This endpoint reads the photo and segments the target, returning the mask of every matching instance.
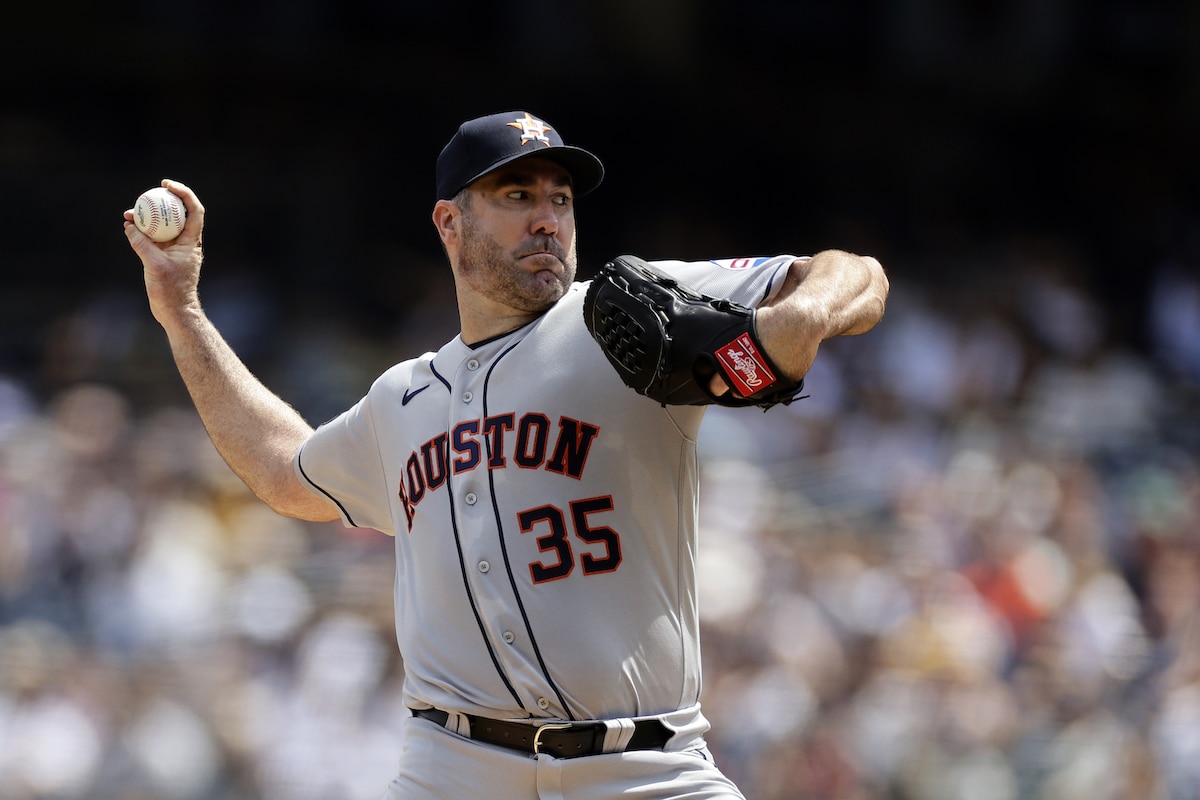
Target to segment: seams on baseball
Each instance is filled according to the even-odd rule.
[[[138,230],[154,241],[163,242],[173,240],[182,232],[186,219],[186,209],[181,199],[163,187],[154,187],[141,194],[134,205],[134,223]]]

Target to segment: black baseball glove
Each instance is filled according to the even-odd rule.
[[[624,382],[634,390],[664,405],[691,405],[758,406],[765,409],[797,399],[804,382],[788,380],[768,358],[755,333],[755,311],[736,303],[700,294],[637,257],[623,255],[606,264],[587,289],[583,307],[586,326]],[[721,396],[711,394],[709,383],[718,371],[732,390]]]

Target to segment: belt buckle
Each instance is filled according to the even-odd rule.
[[[573,726],[569,723],[547,723],[537,727],[532,744],[534,756],[540,755],[541,737],[545,731],[562,730],[570,730]]]

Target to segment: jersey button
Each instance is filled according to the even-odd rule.
[[[463,393],[462,398],[462,402],[466,403],[470,403],[473,399],[473,393],[469,391]]]
[[[478,569],[481,573],[485,573],[489,572],[490,568],[490,564],[487,560],[482,560],[477,564]]]
[[[550,705],[550,701],[544,697],[542,697],[537,699],[537,706],[542,710],[548,709]]]
[[[503,631],[503,639],[506,643],[511,644],[515,641],[515,634],[511,631]]]
[[[474,505],[477,501],[477,495],[472,492],[468,492],[464,497],[464,501],[469,505]]]
[[[477,359],[471,358],[466,363],[468,370],[474,371],[478,369],[480,365],[479,361]]]

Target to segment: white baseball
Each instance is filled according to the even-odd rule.
[[[139,196],[133,209],[134,217],[133,221],[138,230],[154,241],[163,242],[173,240],[182,232],[186,219],[186,209],[182,199],[163,187],[154,187],[146,191]]]

